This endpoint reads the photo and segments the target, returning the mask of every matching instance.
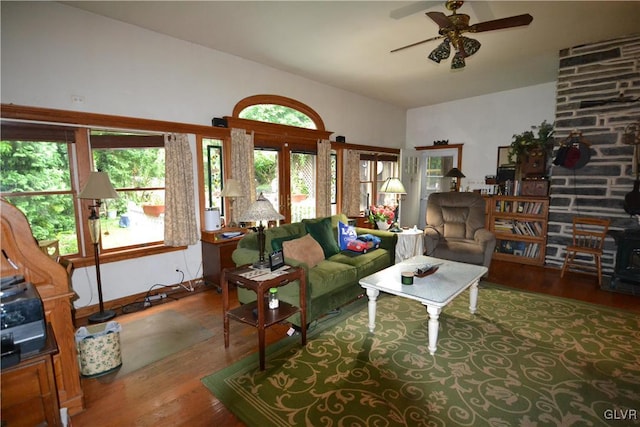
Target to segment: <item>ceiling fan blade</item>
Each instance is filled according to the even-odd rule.
[[[532,22],[533,18],[530,14],[524,14],[505,18],[498,19],[479,23],[469,26],[469,32],[481,32],[501,29],[528,25]]]
[[[390,51],[390,53],[392,53],[409,48],[432,41],[444,38],[444,36],[437,36],[428,39],[413,43]]]
[[[448,16],[441,12],[428,12],[425,14],[440,26],[438,27],[443,28],[450,27],[452,24]]]
[[[389,15],[393,19],[401,19],[437,5],[441,5],[443,3],[440,1],[418,1],[409,4],[405,6],[392,10]]]

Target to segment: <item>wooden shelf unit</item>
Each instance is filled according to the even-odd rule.
[[[493,255],[494,259],[534,265],[544,265],[546,249],[549,201],[549,197],[505,196],[494,196],[488,199],[488,227],[496,235],[496,248]]]

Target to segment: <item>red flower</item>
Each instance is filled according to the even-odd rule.
[[[371,206],[369,215],[368,219],[370,223],[374,223],[378,221],[384,221],[390,224],[393,222],[395,215],[394,213],[395,209],[389,206],[385,206],[379,205],[381,206]]]

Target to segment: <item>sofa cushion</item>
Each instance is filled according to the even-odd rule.
[[[324,260],[324,253],[319,243],[309,234],[297,239],[286,241],[282,243],[285,258],[289,258],[306,264],[310,269],[314,267]]]
[[[309,285],[311,299],[321,295],[334,292],[346,286],[357,286],[358,273],[356,268],[347,264],[340,263],[327,260],[323,260],[314,268],[309,270]]]
[[[472,236],[468,236],[466,223],[469,215],[469,207],[454,207],[442,206],[442,214],[444,221],[444,238],[457,238],[462,239],[467,238],[472,238]]]
[[[432,256],[455,261],[473,264],[482,265],[484,260],[484,249],[482,245],[477,243],[478,242],[462,239],[447,239],[440,242]]]
[[[304,227],[301,223],[293,223],[291,224],[286,224],[276,227],[269,228],[265,230],[265,250],[268,251],[273,247],[272,241],[275,239],[279,239],[288,237],[297,238],[301,237],[307,233]],[[257,250],[257,242],[255,248]]]
[[[331,217],[327,217],[317,220],[303,220],[306,231],[319,243],[323,250],[325,258],[328,258],[340,252],[337,242],[336,234],[333,229]]]
[[[365,254],[360,254],[349,251],[344,251],[329,258],[329,261],[354,266],[357,270],[358,279],[374,273],[389,266],[391,263],[389,251],[385,249],[374,249]]]
[[[283,244],[284,242],[300,238],[302,236],[294,235],[289,235],[291,236],[276,237],[272,238],[271,241],[271,247],[273,251],[278,251],[283,249]]]

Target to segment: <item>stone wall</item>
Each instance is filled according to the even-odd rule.
[[[547,265],[561,267],[564,260],[566,246],[571,243],[572,221],[573,216],[610,217],[612,231],[640,227],[637,217],[631,218],[623,209],[624,196],[632,190],[635,177],[633,166],[634,145],[624,145],[622,138],[625,128],[631,123],[640,120],[640,102],[628,103],[615,103],[580,109],[580,101],[617,98],[622,94],[626,97],[640,98],[640,34],[614,40],[574,47],[560,52],[559,76],[557,86],[557,105],[555,123],[556,148],[574,130],[582,132],[583,138],[590,144],[591,160],[583,168],[572,170],[558,166],[551,166],[549,227],[546,258]],[[606,239],[603,267],[605,274],[611,274],[615,263],[616,244],[612,237]]]

